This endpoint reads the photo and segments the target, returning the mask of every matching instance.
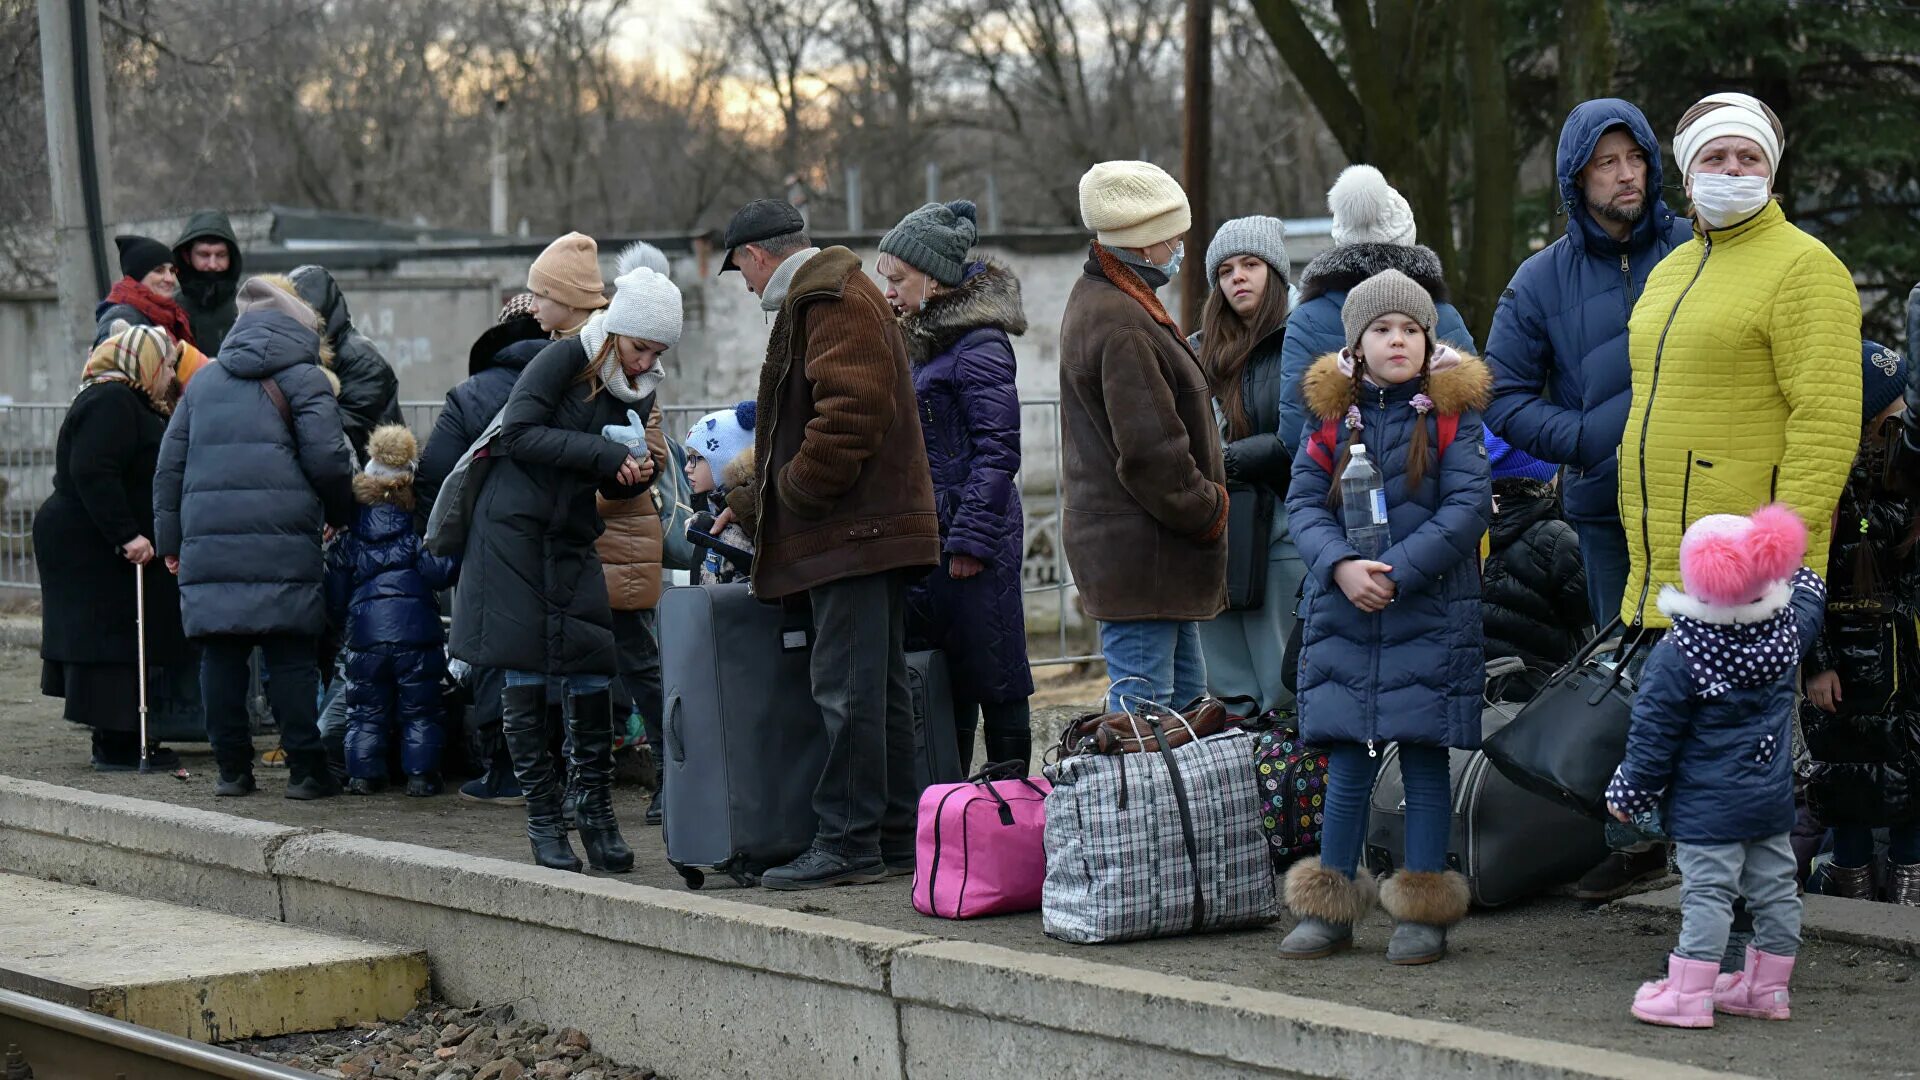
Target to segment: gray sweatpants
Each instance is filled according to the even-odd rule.
[[[1682,926],[1676,954],[1686,959],[1719,963],[1726,947],[1736,899],[1744,898],[1754,920],[1752,947],[1779,956],[1796,956],[1800,940],[1802,904],[1797,892],[1796,861],[1788,832],[1752,842],[1708,845],[1676,844],[1676,860],[1682,876],[1681,896]]]

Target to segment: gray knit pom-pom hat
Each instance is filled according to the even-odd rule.
[[[949,203],[929,203],[909,213],[880,240],[879,250],[903,261],[948,287],[959,285],[964,276],[967,255],[978,239],[977,210],[973,201],[957,200]]]

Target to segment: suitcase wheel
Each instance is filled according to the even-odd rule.
[[[682,867],[678,869],[687,888],[691,890],[699,890],[704,886],[705,876],[703,872],[697,869],[689,867]]]

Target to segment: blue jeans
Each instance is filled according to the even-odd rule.
[[[1604,628],[1620,611],[1624,592],[1630,571],[1630,562],[1625,531],[1621,523],[1616,522],[1582,522],[1574,523],[1579,542],[1591,614],[1596,626]]]
[[[1405,849],[1401,866],[1410,871],[1437,872],[1445,870],[1452,811],[1448,749],[1441,747],[1402,744],[1399,751],[1406,803]],[[1329,747],[1329,773],[1322,834],[1321,863],[1350,877],[1356,876],[1365,839],[1371,792],[1381,758],[1370,755],[1365,744],[1336,742]]]
[[[1835,865],[1847,868],[1856,868],[1871,864],[1874,852],[1873,828],[1869,826],[1848,825],[1834,827],[1833,861]],[[1890,826],[1888,861],[1897,865],[1909,865],[1920,864],[1920,825]]]
[[[1202,654],[1198,624],[1190,621],[1100,622],[1101,649],[1107,664],[1110,683],[1131,680],[1109,692],[1107,710],[1119,712],[1121,695],[1147,699],[1178,709],[1207,692],[1206,669]]]
[[[607,690],[611,682],[611,676],[591,674],[576,674],[561,676],[550,676],[537,672],[507,670],[504,674],[505,686],[512,687],[546,685],[549,689],[549,700],[552,700],[555,690],[563,686],[567,695],[582,696]]]

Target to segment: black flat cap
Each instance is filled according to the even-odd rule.
[[[734,251],[740,246],[805,231],[806,224],[798,209],[784,200],[762,199],[747,203],[734,214],[725,231],[724,245],[727,249],[727,256],[719,270],[721,274],[738,268],[734,261]]]

